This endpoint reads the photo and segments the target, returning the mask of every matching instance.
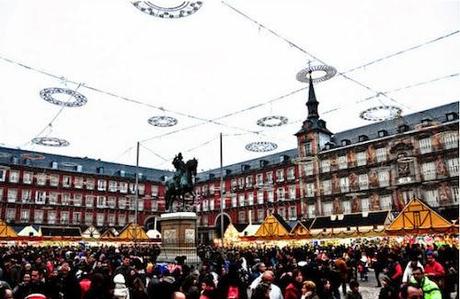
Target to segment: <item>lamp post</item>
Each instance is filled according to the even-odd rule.
[[[223,251],[224,243],[224,227],[223,214],[224,208],[223,210],[224,202],[224,189],[223,174],[224,176],[223,169],[223,159],[222,138],[222,133],[220,133],[220,173],[221,171],[220,180],[220,220],[221,240],[222,249]]]

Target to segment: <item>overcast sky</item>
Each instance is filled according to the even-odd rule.
[[[128,0],[28,1],[0,0],[0,143],[4,146],[132,164],[136,161],[136,142],[141,140],[140,165],[172,170],[171,160],[180,150],[186,160],[196,156],[201,171],[219,167],[219,132],[224,134],[224,164],[230,164],[297,147],[295,136],[307,114],[306,103],[308,90],[303,90],[281,99],[276,99],[307,86],[296,80],[296,73],[308,65],[329,64],[342,73],[384,57],[390,57],[346,74],[350,79],[340,75],[315,85],[321,115],[332,133],[368,124],[358,116],[361,111],[379,105],[395,105],[406,114],[459,100],[459,1],[302,1],[236,0],[216,1],[204,0],[201,9],[189,16],[177,19],[163,19],[143,13]],[[72,88],[87,97],[88,102],[81,107],[65,108],[44,101],[39,95],[40,90],[51,87]],[[257,119],[277,114],[288,118],[288,125],[267,129],[256,125]],[[50,147],[31,144],[33,137],[59,137],[71,143],[66,147]],[[270,141],[279,147],[270,153],[256,153],[245,150],[245,144],[258,141]],[[177,119],[177,126],[165,128],[151,126],[147,121],[151,116],[169,116]],[[177,0],[151,0],[157,6],[170,7],[183,3]],[[390,91],[387,97],[374,97],[376,93]],[[68,97],[56,95],[57,100],[68,101]]]

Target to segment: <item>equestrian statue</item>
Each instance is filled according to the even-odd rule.
[[[166,211],[173,212],[173,201],[182,201],[182,207],[178,206],[178,210],[185,211],[186,209],[186,200],[191,197],[192,201],[191,205],[192,207],[195,199],[194,187],[195,179],[197,172],[197,168],[198,162],[195,158],[188,160],[185,164],[181,153],[175,156],[172,163],[176,170],[173,177],[166,181],[166,192],[165,196],[166,206]]]

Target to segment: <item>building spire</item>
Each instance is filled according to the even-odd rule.
[[[308,109],[308,115],[307,119],[318,119],[319,117],[318,112],[318,108],[319,102],[317,101],[313,85],[312,76],[312,72],[310,69],[309,74],[309,96],[306,105]]]

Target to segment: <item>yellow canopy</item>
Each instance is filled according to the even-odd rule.
[[[239,241],[239,238],[240,234],[236,228],[230,223],[227,228],[224,234],[224,244],[227,246]]]
[[[273,238],[284,237],[289,236],[290,229],[286,223],[279,215],[275,214],[271,214],[266,217],[264,221],[260,226],[255,235],[256,238],[260,237],[261,238]]]
[[[139,225],[132,223],[130,223],[122,229],[122,230],[118,236],[117,239],[124,240],[133,240],[131,241],[138,240],[149,240],[148,236],[147,235],[143,229]]]
[[[445,219],[420,200],[415,198],[407,204],[401,212],[386,229],[386,232],[391,233],[427,233],[444,232],[454,227],[452,223]]]
[[[17,237],[17,235],[16,231],[7,224],[4,221],[0,220],[0,238]]]

